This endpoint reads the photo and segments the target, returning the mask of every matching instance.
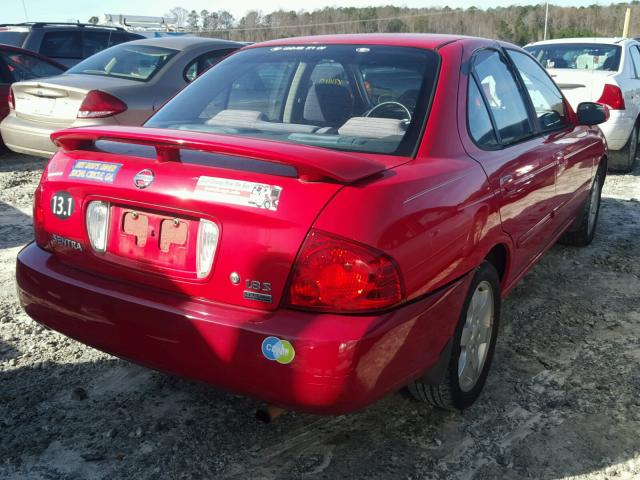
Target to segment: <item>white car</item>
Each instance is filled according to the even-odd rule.
[[[531,43],[523,47],[546,68],[575,110],[580,102],[590,101],[605,104],[610,108],[610,119],[603,124],[599,125],[607,140],[609,151],[608,169],[619,171],[630,171],[633,167],[638,149],[640,102],[640,43],[633,39],[615,38],[569,38]]]

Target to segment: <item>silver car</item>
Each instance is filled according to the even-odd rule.
[[[140,125],[179,90],[220,59],[245,44],[215,39],[181,36],[139,40],[120,44],[102,51],[86,59],[61,75],[40,79],[13,83],[9,97],[10,114],[0,123],[0,132],[7,147],[16,152],[48,157],[57,150],[49,137],[51,133],[64,128],[91,125]]]

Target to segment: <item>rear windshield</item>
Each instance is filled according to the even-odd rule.
[[[84,74],[119,77],[140,81],[148,81],[158,72],[177,51],[170,49],[152,46],[129,44],[124,43],[104,50],[79,63],[66,72],[72,74]]]
[[[145,126],[188,130],[276,140],[343,150],[402,155],[411,155],[420,138],[437,72],[438,56],[434,51],[402,47],[346,45],[307,45],[297,46],[252,48],[235,54],[213,67],[180,93],[147,122]]]
[[[620,45],[576,43],[551,44],[530,46],[524,48],[532,55],[546,68],[592,70],[617,71],[620,63],[621,49]]]
[[[18,47],[22,47],[23,44],[29,32],[11,31],[0,31],[0,44],[4,44]]]

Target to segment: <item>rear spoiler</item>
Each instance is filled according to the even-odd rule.
[[[51,134],[51,139],[57,146],[66,151],[83,150],[93,150],[97,141],[104,140],[123,143],[147,145],[156,148],[156,162],[180,161],[180,151],[184,149],[245,157],[294,167],[298,173],[298,178],[305,181],[334,181],[340,183],[351,183],[386,170],[388,166],[383,163],[361,155],[342,152],[323,148],[236,136],[177,130],[140,127],[112,126],[114,127],[84,127],[61,130]]]

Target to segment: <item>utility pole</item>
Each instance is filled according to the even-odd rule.
[[[28,22],[29,20],[27,10],[25,3],[25,0],[22,0],[22,4],[24,12],[25,17],[25,21]]]
[[[631,12],[631,8],[627,8],[626,10],[623,29],[622,37],[627,39],[629,32],[630,22]]]
[[[547,38],[548,19],[549,11],[549,3],[547,0],[546,5],[545,19],[544,28],[544,36],[543,40],[546,40]]]

